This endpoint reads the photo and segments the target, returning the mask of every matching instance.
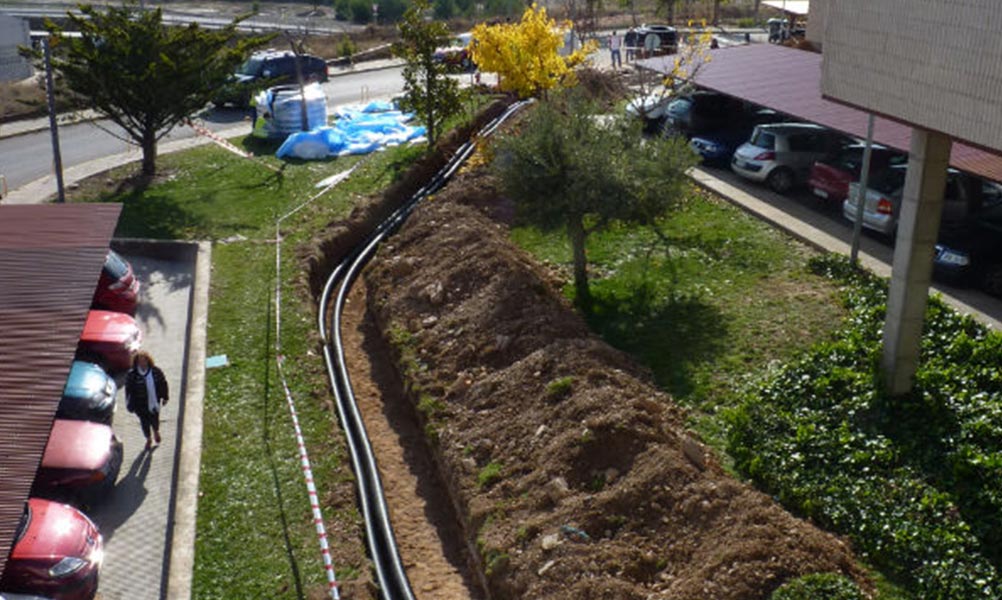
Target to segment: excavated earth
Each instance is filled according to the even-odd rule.
[[[562,282],[514,245],[507,236],[512,207],[502,197],[485,167],[463,171],[444,190],[418,208],[406,225],[383,247],[364,275],[364,288],[345,327],[365,354],[363,376],[381,379],[364,385],[384,391],[379,414],[366,414],[367,423],[405,412],[420,425],[408,443],[424,447],[432,460],[421,467],[407,466],[413,447],[391,461],[379,459],[385,478],[415,477],[388,499],[392,507],[417,502],[433,521],[447,514],[454,527],[434,526],[446,536],[447,569],[459,570],[470,592],[458,593],[440,576],[414,584],[419,597],[565,598],[762,600],[786,580],[813,572],[841,572],[870,588],[846,543],[787,512],[769,497],[725,474],[712,452],[684,428],[684,414],[633,359],[597,338],[559,292]],[[454,137],[439,154],[421,162],[402,184],[358,210],[349,221],[333,225],[308,259],[314,293],[325,266],[362,235],[361,231],[405,196],[408,185],[433,171],[458,140]],[[427,569],[428,561],[409,552],[433,551],[433,545],[401,543],[404,562]],[[394,507],[395,528],[408,531],[418,515]]]

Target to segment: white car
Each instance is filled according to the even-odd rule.
[[[853,140],[843,135],[815,124],[799,123],[782,123],[756,126],[748,142],[738,147],[731,160],[731,167],[734,172],[748,179],[765,183],[777,193],[785,193],[799,183],[806,181],[810,168],[816,161],[823,160],[837,152]]]

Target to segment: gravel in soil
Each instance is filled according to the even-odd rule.
[[[593,335],[558,291],[559,282],[508,241],[506,222],[512,214],[482,169],[464,173],[420,209],[380,253],[366,274],[368,305],[381,332],[391,346],[410,401],[424,420],[425,436],[445,481],[491,598],[670,598],[761,599],[789,578],[815,572],[842,572],[869,587],[846,543],[787,513],[774,500],[725,474],[712,452],[684,428],[684,415],[637,364]]]

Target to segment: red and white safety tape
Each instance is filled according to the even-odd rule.
[[[317,535],[319,540],[330,593],[333,600],[339,600],[339,590],[326,533],[307,450],[299,423],[294,401],[285,379],[282,367],[284,360],[283,355],[278,355],[276,359],[278,367],[278,373],[282,384],[294,427],[301,466],[305,480]]]
[[[280,228],[282,221],[310,204],[348,178],[358,165],[326,179],[322,183],[326,185],[322,190],[276,220],[275,269],[275,315],[276,339],[275,348],[278,373],[286,398],[294,428],[301,466],[305,479],[315,526],[319,541],[330,593],[333,600],[339,600],[339,586],[332,561],[309,458],[300,426],[294,400],[287,384],[283,368],[284,357],[282,353],[281,316],[281,254],[282,238]]]
[[[254,160],[256,156],[241,149],[212,131],[200,122],[187,118],[183,122],[192,129],[196,134],[207,138],[217,145],[241,157]],[[262,161],[257,161],[262,165],[274,171],[278,171],[279,169],[269,164]]]

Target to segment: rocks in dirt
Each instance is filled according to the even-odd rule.
[[[421,323],[422,327],[427,328],[433,327],[439,320],[437,316],[432,315],[422,319]]]
[[[439,281],[436,281],[424,287],[421,292],[421,297],[425,299],[430,305],[437,307],[441,305],[445,298],[445,293],[443,284]]]
[[[546,485],[546,493],[550,501],[554,504],[559,504],[560,501],[570,493],[570,489],[566,481],[563,477],[557,477],[550,480]]]
[[[466,530],[476,534],[468,543],[484,549],[481,560],[491,598],[601,598],[638,600],[652,596],[684,600],[763,600],[781,582],[809,572],[840,572],[864,581],[851,553],[834,538],[783,511],[772,499],[730,478],[696,438],[685,430],[685,414],[652,385],[649,373],[593,335],[549,282],[547,273],[510,244],[505,235],[461,199],[477,191],[460,178],[416,212],[394,240],[401,259],[447,255],[450,260],[428,261],[402,277],[383,252],[366,275],[377,325],[385,332],[409,326],[425,368],[409,375],[421,389],[448,389],[448,410],[439,430],[440,465],[457,465],[461,473],[445,473],[443,479],[456,482],[455,497]],[[573,393],[554,403],[551,382],[565,378],[573,383]],[[487,465],[503,465],[503,477],[488,486],[479,481]],[[440,318],[438,327],[422,328],[421,322],[432,311]],[[504,570],[488,568],[498,556],[505,556]],[[448,283],[448,310],[427,310],[444,302]],[[430,221],[449,222],[449,228],[430,226]],[[558,533],[570,523],[576,531]]]
[[[700,470],[706,469],[706,456],[705,451],[702,446],[691,437],[687,435],[682,437],[682,452],[689,461]]]
[[[542,537],[540,542],[541,546],[544,551],[548,551],[553,549],[562,544],[560,534],[554,533],[556,534],[550,534]]]

